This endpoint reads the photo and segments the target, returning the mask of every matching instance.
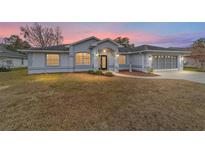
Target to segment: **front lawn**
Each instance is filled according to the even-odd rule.
[[[82,73],[43,74],[39,75],[27,75],[25,69],[8,72],[0,72],[0,130],[205,130],[205,85],[181,80],[163,80],[137,79],[99,76],[90,74]]]
[[[205,70],[203,69],[198,68],[194,67],[184,67],[184,69],[182,70],[188,71],[201,72],[205,72]]]

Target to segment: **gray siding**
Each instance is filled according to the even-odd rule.
[[[90,65],[75,65],[75,67],[74,71],[77,72],[87,71],[92,69],[92,66]]]
[[[32,56],[31,64],[31,68],[44,68],[45,66],[45,62],[46,64],[45,59],[45,53],[33,53]]]
[[[111,49],[115,51],[118,51],[118,47],[114,44],[110,42],[104,42],[100,44],[99,43],[98,48],[99,50],[105,48],[105,47]]]
[[[60,58],[60,62],[59,66],[47,66],[46,63],[46,53],[29,53],[28,56],[29,59],[31,59],[31,61],[29,61],[28,69],[28,73],[30,74],[41,73],[45,73],[62,72],[72,72],[73,70],[73,64],[71,60],[70,59],[69,54],[63,53],[59,53]]]
[[[79,44],[77,44],[72,47],[70,52],[72,52],[73,58],[72,56],[73,60],[73,67],[75,72],[87,71],[93,68],[92,66],[92,62],[93,58],[92,57],[93,55],[91,50],[89,49],[92,44],[96,42],[96,41],[97,40],[94,39],[90,40],[83,42]],[[78,53],[79,52],[86,52],[90,53],[90,65],[76,65],[75,62],[75,57],[76,53]]]
[[[130,65],[130,56],[129,55],[124,55],[124,56],[126,56],[126,64],[124,64],[122,65],[122,64],[119,64],[119,70],[129,70],[129,65]],[[123,54],[122,54],[123,55]]]
[[[74,45],[73,47],[73,51],[75,52],[88,51],[89,51],[89,47],[94,43],[97,41],[94,39],[93,40],[89,40],[81,43],[79,44]]]
[[[132,67],[133,70],[136,70],[143,71],[144,63],[144,55],[142,54],[132,54],[128,56],[130,57],[130,63]]]

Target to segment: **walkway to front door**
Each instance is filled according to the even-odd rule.
[[[100,66],[101,70],[107,70],[107,55],[102,55],[100,56],[100,60],[101,66],[100,64],[101,68]]]

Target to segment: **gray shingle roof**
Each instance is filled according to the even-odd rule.
[[[21,58],[25,59],[28,57],[24,54],[18,52],[12,51],[9,50],[4,48],[5,47],[0,46],[0,57],[15,58],[23,59]]]
[[[96,42],[91,45],[94,46],[98,46],[96,45],[100,44],[104,42],[108,42],[106,41],[111,42],[119,47],[123,47],[123,46],[109,38],[107,38]]]
[[[122,47],[120,49],[119,47],[119,52],[131,52],[136,51],[134,48]]]
[[[69,48],[66,46],[69,46],[69,44],[61,44],[63,45],[51,46],[43,48],[31,48],[28,50],[56,50],[65,51],[69,51]]]
[[[148,50],[167,50],[167,48],[155,46],[149,45],[140,45],[142,46],[138,46],[134,48],[136,52],[137,51]]]
[[[64,44],[56,46],[52,46],[43,48],[33,48],[26,50],[23,51],[25,52],[25,51],[28,52],[60,52],[68,52],[69,50],[69,46],[75,45],[91,39],[95,39],[97,42],[94,43],[90,46],[93,47],[97,45],[102,42],[107,41],[114,41],[108,38],[103,40],[101,40],[99,39],[94,36],[91,36],[91,37],[83,39],[79,41],[75,42],[71,44]],[[156,51],[163,52],[171,52],[169,51],[178,52],[187,51],[187,49],[179,48],[168,48],[155,46],[149,45],[142,45],[132,48],[123,47],[120,45],[116,43],[117,44],[119,48],[119,52],[123,53],[142,52],[140,51],[147,52],[152,52]]]
[[[119,48],[119,52],[133,52],[140,51],[151,50],[155,51],[153,50],[166,51],[187,51],[187,49],[185,48],[171,48],[173,47],[168,48],[155,46],[149,45],[142,45],[132,48],[123,47],[125,48]]]
[[[87,38],[86,38],[75,42],[70,45],[74,45],[79,44],[81,43],[89,40],[95,39],[93,40],[100,41],[100,39],[94,36],[92,36]]]

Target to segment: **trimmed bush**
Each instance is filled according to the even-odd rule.
[[[103,72],[100,70],[96,70],[95,73],[97,75],[103,75]]]
[[[105,72],[104,75],[110,77],[114,76],[112,72]]]
[[[205,68],[202,67],[198,69],[200,73],[201,72],[205,72]]]
[[[88,70],[88,73],[91,74],[95,74],[95,71],[93,70]]]
[[[153,68],[150,67],[146,70],[150,73],[153,73]]]
[[[100,70],[89,70],[88,73],[91,74],[99,75],[103,75],[103,72]]]

